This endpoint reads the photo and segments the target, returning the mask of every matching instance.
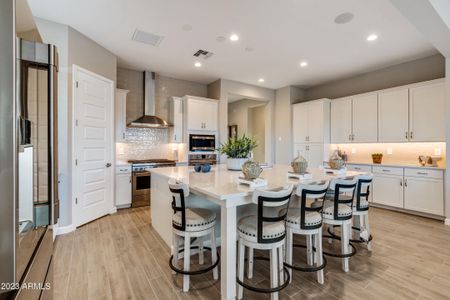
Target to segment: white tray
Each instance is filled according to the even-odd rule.
[[[342,168],[338,170],[329,168],[324,168],[324,172],[329,174],[340,175],[345,175],[347,172],[347,168]]]
[[[295,178],[301,180],[303,180],[312,179],[312,175],[309,173],[299,174],[301,173],[295,173],[290,171],[287,173],[287,177],[290,178]]]
[[[253,180],[248,180],[242,177],[239,177],[238,180],[238,184],[242,184],[247,185],[252,188],[261,187],[266,186],[268,181],[262,178],[258,178]]]

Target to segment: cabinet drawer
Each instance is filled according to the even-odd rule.
[[[120,166],[116,166],[116,174],[127,173],[131,173],[131,165],[124,165]]]
[[[373,167],[373,173],[390,175],[397,175],[402,176],[403,174],[403,168],[392,167],[374,166]]]
[[[422,169],[414,168],[405,168],[405,176],[416,177],[428,178],[439,179],[443,179],[443,171],[439,170]]]
[[[366,172],[372,172],[372,167],[368,165],[361,165],[351,164],[347,164],[347,169],[351,171]]]

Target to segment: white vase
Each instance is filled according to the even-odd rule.
[[[228,170],[231,170],[238,171],[242,170],[242,165],[249,159],[247,158],[227,158],[227,162],[226,160]]]

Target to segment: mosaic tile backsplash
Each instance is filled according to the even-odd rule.
[[[121,143],[116,143],[116,153],[117,159],[125,161],[131,159],[161,158],[168,158],[170,155],[170,144],[168,143],[169,139],[169,131],[165,129],[137,128],[126,128],[126,141]]]

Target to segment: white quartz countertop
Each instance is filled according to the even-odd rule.
[[[410,162],[383,162],[380,164],[375,164],[371,161],[365,161],[367,162],[361,161],[347,161],[347,164],[352,165],[366,165],[373,166],[392,167],[413,168],[427,169],[438,170],[446,170],[445,166],[439,166],[435,167],[431,166],[422,166],[418,163]]]
[[[241,171],[231,171],[227,170],[226,165],[222,164],[213,166],[211,171],[207,173],[196,173],[192,167],[185,166],[175,167],[157,168],[151,170],[152,176],[162,176],[168,178],[175,178],[189,185],[191,191],[195,191],[207,196],[220,200],[229,199],[236,197],[244,197],[250,195],[253,189],[245,185],[239,185],[237,182],[238,177],[243,175]],[[266,179],[268,183],[264,188],[275,188],[284,186],[291,183],[296,185],[300,182],[296,179],[287,179],[287,172],[292,170],[289,165],[273,165],[273,167],[264,169],[260,177]],[[362,174],[362,172],[349,171],[345,174],[337,176],[332,174],[328,174],[322,169],[316,168],[312,168],[307,170],[313,177],[307,181],[316,180],[331,180],[337,177],[353,176]]]

